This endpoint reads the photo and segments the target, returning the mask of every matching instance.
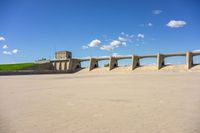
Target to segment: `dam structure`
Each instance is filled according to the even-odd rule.
[[[119,56],[101,57],[81,58],[72,58],[72,53],[68,51],[59,51],[55,53],[55,59],[49,61],[55,71],[59,71],[74,72],[81,69],[81,63],[84,62],[89,62],[88,70],[91,71],[94,69],[99,67],[99,62],[103,60],[107,60],[109,62],[108,66],[108,70],[110,70],[110,71],[115,68],[118,67],[118,61],[121,60],[126,59],[130,59],[131,61],[131,70],[133,70],[141,66],[140,64],[140,60],[142,59],[149,58],[155,58],[157,61],[156,66],[157,70],[159,70],[166,66],[165,60],[167,59],[165,58],[172,57],[181,56],[185,57],[186,62],[185,67],[188,70],[198,64],[194,64],[194,57],[200,55],[200,52],[195,52],[177,53],[173,53],[165,54],[161,53],[149,55],[137,55],[123,56]]]

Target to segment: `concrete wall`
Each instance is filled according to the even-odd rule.
[[[53,69],[57,71],[61,71],[72,72],[78,69],[79,68],[81,68],[80,60],[78,59],[67,59],[65,60],[52,60],[51,63],[53,67]]]
[[[53,70],[62,71],[67,71],[68,70],[69,62],[70,61],[67,60],[63,61],[51,61],[52,67],[53,65]]]

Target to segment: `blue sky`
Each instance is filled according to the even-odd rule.
[[[100,56],[115,55],[146,54],[167,53],[191,51],[200,49],[200,14],[200,1],[198,0],[0,0],[0,63],[30,62],[43,57],[48,58],[53,58],[55,50],[67,50],[72,51],[74,57]]]

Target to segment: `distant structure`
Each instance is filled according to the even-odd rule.
[[[59,60],[62,59],[68,59],[72,58],[72,53],[69,51],[58,51],[56,52],[55,53],[55,59]]]
[[[73,72],[79,68],[81,68],[81,64],[79,60],[80,59],[76,59],[72,58],[72,52],[68,51],[58,51],[56,52],[55,53],[55,59],[51,60],[50,61],[51,65],[52,64],[54,70],[59,71]]]
[[[50,60],[50,62],[54,70],[59,71],[74,72],[80,69],[81,67],[81,62],[85,62],[88,61],[89,63],[88,67],[90,71],[98,67],[99,67],[99,61],[106,60],[110,61],[109,62],[108,70],[111,70],[117,67],[118,67],[118,61],[121,60],[126,59],[130,59],[132,62],[130,69],[131,70],[133,70],[140,66],[140,60],[146,58],[156,58],[157,60],[157,70],[159,70],[166,66],[165,61],[166,58],[171,57],[177,56],[181,56],[185,57],[186,61],[185,69],[189,69],[195,65],[193,61],[193,57],[196,56],[200,55],[200,52],[189,52],[189,51],[185,53],[176,53],[164,54],[160,53],[151,55],[138,55],[122,56],[118,56],[102,57],[84,58],[72,58],[72,53],[68,51],[57,51],[59,52],[55,52],[55,58],[54,60]]]

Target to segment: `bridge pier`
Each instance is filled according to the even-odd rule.
[[[111,70],[119,65],[118,64],[118,63],[116,58],[111,56],[109,62],[110,60],[109,66],[109,70]]]
[[[94,59],[95,58],[91,58],[90,61],[89,71],[90,71],[95,68],[98,67],[98,60]]]
[[[135,55],[133,55],[132,58],[132,70],[133,70],[139,66],[140,64],[139,60],[139,56]]]
[[[66,70],[66,65],[65,61],[60,62],[61,64],[61,70],[64,71]]]
[[[186,55],[186,65],[187,69],[190,69],[193,65],[193,56],[191,52],[187,52]]]
[[[59,61],[57,62],[55,62],[55,70],[59,70],[57,71],[61,70],[61,62]]]
[[[53,70],[57,70],[55,69],[56,67],[56,65],[55,61],[52,62]]]
[[[67,61],[64,61],[64,69],[63,67],[64,71],[67,71],[68,67],[67,69]]]
[[[81,68],[81,65],[80,60],[76,59],[70,59],[69,62],[69,68],[67,68],[71,71],[75,71],[80,68]]]
[[[158,70],[162,68],[165,64],[164,59],[165,58],[164,55],[163,55],[159,53],[157,55],[157,68]]]

